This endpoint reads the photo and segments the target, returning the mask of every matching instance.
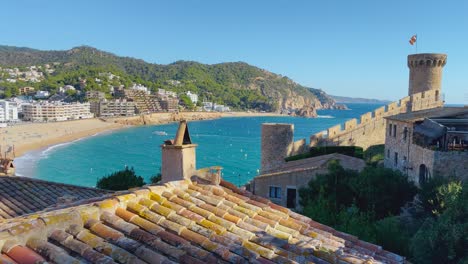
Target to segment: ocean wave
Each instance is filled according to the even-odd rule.
[[[336,118],[334,116],[328,115],[318,115],[317,118]]]

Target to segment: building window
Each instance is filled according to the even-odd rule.
[[[387,149],[387,158],[390,158],[390,151],[391,153],[390,149]]]
[[[408,128],[406,127],[404,127],[403,136],[403,140],[406,141],[408,136]]]
[[[397,127],[396,125],[393,125],[393,137],[396,137],[396,133]]]
[[[428,170],[425,164],[421,164],[419,168],[419,184],[421,185],[427,182],[428,178]]]
[[[395,167],[398,166],[398,154],[396,151],[394,154],[394,165]]]
[[[297,191],[295,188],[287,188],[287,200],[286,202],[287,208],[294,208],[296,207],[296,203]]]
[[[389,124],[388,133],[389,136],[393,135],[392,134],[392,124]]]
[[[271,186],[269,188],[269,197],[272,198],[281,199],[281,187],[277,187]]]

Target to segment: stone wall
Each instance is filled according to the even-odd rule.
[[[300,143],[294,144],[293,140],[294,126],[291,124],[280,124],[266,123],[262,125],[261,140],[261,172],[264,173],[274,170],[282,166],[285,162],[285,158],[293,154],[294,147],[300,148]]]
[[[454,151],[443,152],[439,151],[434,151],[434,172],[433,170],[434,175],[438,175],[446,177],[453,176],[461,179],[465,181],[468,179],[468,152]]]
[[[323,174],[327,173],[328,162],[332,160],[338,160],[344,168],[361,171],[365,166],[365,162],[361,159],[334,153],[336,154],[331,154],[294,161],[286,162],[283,167],[272,173],[260,175],[256,177],[250,182],[249,187],[254,194],[270,199],[275,203],[287,207],[287,189],[296,189],[297,196],[295,209],[299,209],[299,189],[307,186],[308,182],[316,177],[317,174]],[[270,198],[269,193],[270,187],[281,187],[281,198]]]
[[[430,178],[436,176],[440,176],[444,177],[453,176],[463,179],[468,179],[468,152],[452,151],[438,151],[422,147],[413,143],[413,137],[412,133],[413,128],[411,123],[393,120],[388,122],[387,128],[391,125],[396,127],[396,134],[385,132],[385,153],[384,166],[391,169],[400,171],[408,176],[416,185],[420,185],[420,166],[423,165],[427,168],[427,177]],[[404,135],[405,127],[407,128],[407,133],[406,140]],[[395,153],[398,153],[398,159],[395,164]]]
[[[373,145],[384,144],[385,140],[384,136],[386,124],[384,117],[390,116],[411,111],[416,111],[444,106],[438,90],[432,90],[405,97],[396,102],[393,102],[385,106],[378,108],[372,112],[364,113],[359,119],[353,119],[346,121],[344,125],[336,125],[324,131],[314,134],[310,136],[310,146],[332,146],[336,145],[343,146],[359,146],[365,149]]]

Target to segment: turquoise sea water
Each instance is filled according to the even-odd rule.
[[[41,179],[85,186],[95,186],[97,179],[127,166],[134,167],[135,171],[146,179],[159,172],[161,164],[161,151],[160,146],[164,140],[175,137],[177,124],[166,125],[134,127],[109,133],[101,134],[88,138],[64,144],[53,146],[43,150],[31,152],[15,160],[18,174]],[[381,105],[357,104],[349,104],[350,110],[323,110],[319,111],[320,118],[276,117],[237,117],[203,121],[189,122],[189,128],[193,142],[199,145],[197,149],[197,168],[217,165],[223,166],[223,178],[241,186],[256,175],[260,165],[260,142],[261,124],[266,122],[281,123],[293,123],[295,127],[295,140],[305,138],[309,140],[310,135],[372,110]],[[155,131],[165,131],[169,135],[163,136],[154,134]]]

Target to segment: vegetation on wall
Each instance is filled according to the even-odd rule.
[[[414,263],[467,263],[468,233],[468,186],[455,179],[434,177],[418,189],[402,173],[381,167],[368,166],[361,172],[352,171],[343,169],[337,162],[330,162],[328,174],[318,176],[299,192],[304,215],[324,224],[329,225],[341,231],[355,235],[364,240],[381,245],[385,249],[405,256]]]

